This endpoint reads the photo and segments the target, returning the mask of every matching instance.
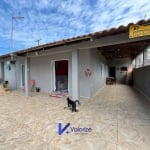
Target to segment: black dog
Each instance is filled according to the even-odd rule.
[[[68,97],[67,99],[68,107],[72,107],[72,112],[75,111],[76,112],[77,111],[76,108],[76,104],[77,102],[80,106],[81,105],[79,101],[80,100],[73,101]]]

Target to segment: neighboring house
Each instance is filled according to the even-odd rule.
[[[135,67],[133,61],[140,53],[147,49],[150,43],[150,36],[145,36],[134,38],[129,38],[129,27],[131,24],[125,27],[123,25],[116,29],[112,29],[101,32],[98,32],[69,39],[64,40],[52,43],[42,45],[19,51],[15,52],[11,54],[0,56],[0,76],[5,82],[6,80],[9,82],[11,89],[15,89],[24,88],[27,96],[30,94],[31,84],[35,82],[35,87],[39,87],[42,92],[48,92],[61,91],[68,92],[72,96],[73,100],[79,99],[79,97],[83,97],[90,98],[96,93],[98,89],[102,88],[106,83],[106,77],[111,76],[115,76],[117,83],[127,83],[131,80],[134,80],[130,77],[127,78],[128,67],[131,66]],[[150,22],[149,20],[147,21],[141,21],[136,24],[146,24]],[[145,94],[149,96],[150,94],[149,92],[145,91]],[[142,87],[138,87],[139,89]],[[150,82],[149,78],[148,81]]]

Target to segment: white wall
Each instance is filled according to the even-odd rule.
[[[90,52],[90,67],[92,72],[92,76],[90,78],[90,85],[89,83],[90,89],[90,93],[91,91],[90,95],[91,97],[96,93],[98,89],[103,87],[106,83],[106,78],[108,75],[108,67],[105,59],[97,49],[91,49]]]
[[[21,64],[24,64],[24,59],[20,59],[14,58],[16,59],[16,63],[14,64],[10,64],[10,69],[8,64],[7,62],[11,60],[9,59],[3,60],[4,62],[4,81],[8,81],[9,83],[10,89],[14,89],[21,88]]]
[[[122,84],[126,83],[126,78],[127,72],[125,71],[120,71],[120,68],[125,66],[128,67],[131,63],[132,65],[131,59],[130,58],[127,58],[123,59],[109,60],[108,64],[109,62],[109,67],[116,67],[116,82],[118,83],[122,83]]]
[[[79,51],[79,96],[88,98],[94,95],[96,91],[104,85],[105,85],[106,79],[107,74],[108,76],[108,68],[106,64],[106,62],[103,56],[99,54],[99,52],[95,49],[84,49],[80,50]],[[36,86],[41,88],[41,91],[45,92],[49,92],[52,91],[51,84],[52,86],[52,67],[51,62],[55,60],[59,60],[68,59],[69,61],[69,90],[70,95],[72,93],[71,88],[72,79],[71,78],[72,67],[71,62],[71,52],[66,52],[68,53],[62,53],[54,55],[45,56],[37,57],[32,57],[30,60],[30,68],[31,80],[35,80],[36,82]],[[92,75],[91,77],[87,77],[85,74],[85,70],[88,68],[91,69],[92,73]],[[102,65],[103,64],[105,64],[103,68],[103,70],[101,73]],[[103,75],[102,73],[103,71]]]
[[[90,79],[89,81],[90,78],[85,76],[85,70],[88,68],[90,68],[90,49],[83,49],[85,50],[80,50],[79,53],[79,86],[80,90],[79,90],[80,92],[79,93],[80,97],[85,97],[89,98],[90,96],[90,85],[89,87],[90,83]]]
[[[38,57],[32,57],[30,60],[30,72],[31,80],[35,80],[36,84],[36,87],[40,87],[41,91],[44,92],[52,92],[53,88],[52,90],[52,67],[51,62],[55,60],[59,60],[68,59],[69,61],[69,83],[71,83],[70,80],[70,72],[71,68],[70,65],[70,61],[71,53],[65,53],[61,54],[62,53],[55,55],[44,56]],[[71,87],[71,85],[68,86]]]

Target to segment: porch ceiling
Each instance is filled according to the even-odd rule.
[[[114,45],[102,47],[99,47],[98,49],[106,59],[112,59],[127,58],[133,58],[141,52],[149,45],[150,45],[150,40],[144,40],[146,41],[142,41],[131,43],[129,43]]]

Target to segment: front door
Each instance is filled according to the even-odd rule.
[[[59,61],[54,61],[53,64],[53,80],[52,78],[53,82],[53,91],[55,91],[68,92],[68,60],[57,60]]]

